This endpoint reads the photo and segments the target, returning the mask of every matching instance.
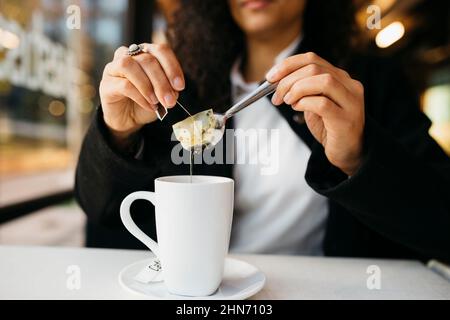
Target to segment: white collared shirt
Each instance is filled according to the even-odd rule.
[[[240,133],[248,136],[257,132],[257,139],[247,139],[245,144],[236,142],[236,158],[247,156],[245,164],[234,164],[235,194],[235,210],[230,248],[231,253],[244,253],[322,255],[322,246],[328,209],[328,203],[326,198],[316,193],[305,181],[305,174],[308,160],[311,154],[309,147],[299,138],[269,99],[262,99],[235,116],[235,129],[243,129]],[[246,83],[239,70],[240,63],[238,60],[231,71],[232,93],[234,103],[255,89],[259,83]],[[278,55],[274,62],[278,63],[294,53],[301,40],[299,36],[291,45]]]

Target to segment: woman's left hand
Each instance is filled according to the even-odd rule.
[[[364,89],[361,83],[351,78],[348,73],[332,65],[312,52],[293,56],[286,59],[281,63],[272,68],[267,75],[267,80],[273,83],[280,82],[271,102],[277,105],[284,103],[291,105],[293,109],[304,112],[306,124],[315,138],[323,145],[328,160],[334,165],[350,176],[354,175],[362,164],[363,134],[365,123],[364,100]]]

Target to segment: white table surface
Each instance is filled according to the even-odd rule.
[[[263,290],[252,299],[450,299],[450,283],[418,262],[395,260],[374,260],[337,258],[294,257],[256,255],[237,255],[233,257],[253,264],[266,274],[267,281]],[[0,299],[142,299],[143,297],[122,289],[118,282],[118,275],[122,268],[134,262],[151,257],[151,253],[144,251],[113,250],[74,248],[23,247],[0,246]],[[368,290],[366,283],[368,277],[367,268],[371,265],[377,265],[381,271],[381,290]],[[68,266],[77,265],[81,272],[81,288],[77,290],[67,290]]]

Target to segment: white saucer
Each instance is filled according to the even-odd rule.
[[[152,282],[148,284],[144,284],[135,280],[134,277],[154,259],[147,259],[129,265],[122,270],[119,275],[119,282],[123,288],[135,293],[146,296],[151,299],[178,300],[244,300],[258,293],[263,287],[265,283],[265,275],[255,267],[245,262],[229,258],[226,258],[225,265],[224,278],[221,285],[216,293],[210,296],[204,297],[188,297],[169,294],[164,282]]]

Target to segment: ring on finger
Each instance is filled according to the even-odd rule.
[[[140,54],[143,53],[147,53],[148,51],[145,45],[144,44],[136,45],[138,44],[133,44],[129,46],[127,53],[127,55],[131,56],[135,56]]]

